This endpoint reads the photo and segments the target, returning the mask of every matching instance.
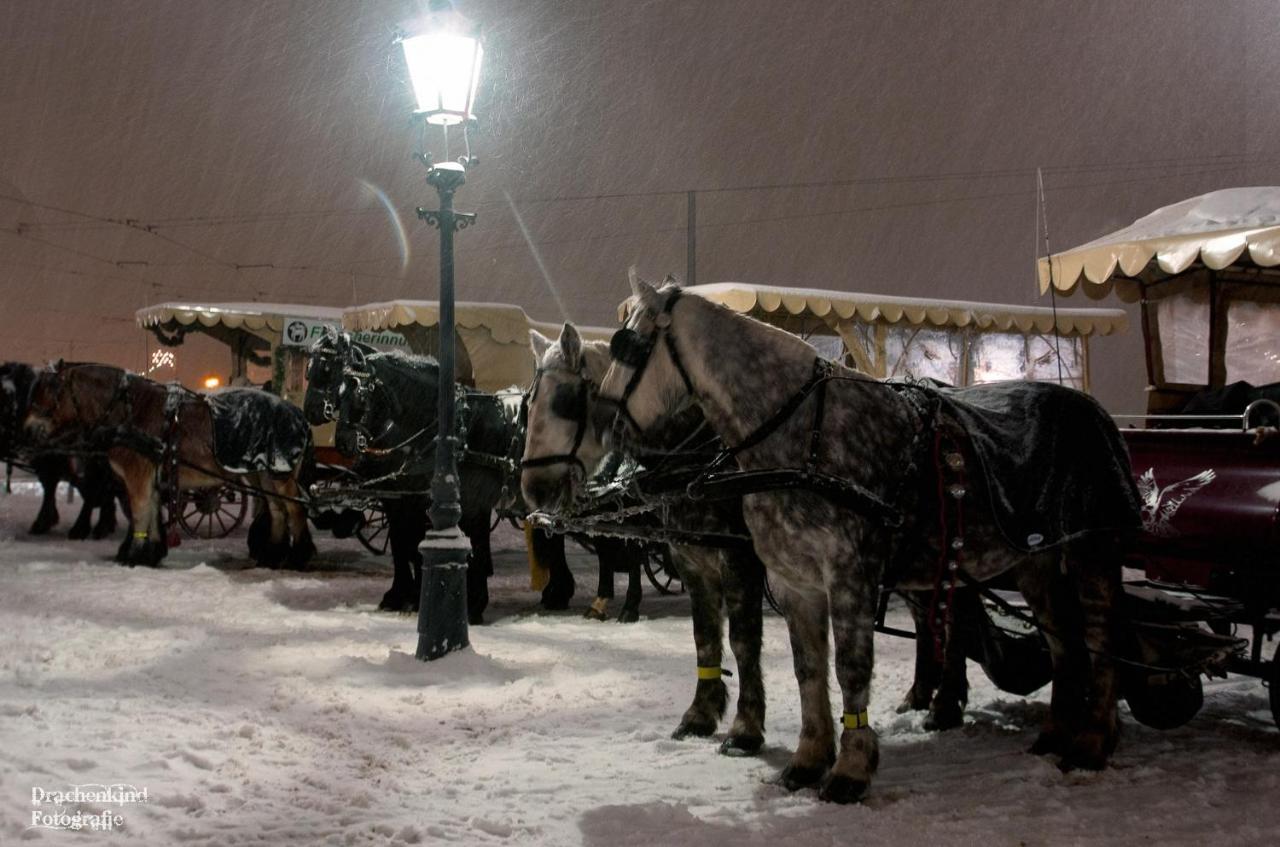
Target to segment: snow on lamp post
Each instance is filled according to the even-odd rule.
[[[469,645],[466,585],[470,542],[458,528],[461,512],[456,455],[455,416],[454,232],[475,223],[475,214],[453,211],[453,194],[465,181],[466,167],[473,162],[469,152],[453,161],[448,158],[449,126],[462,124],[464,143],[467,122],[474,118],[472,108],[483,53],[477,27],[455,11],[448,0],[431,0],[429,14],[400,38],[417,102],[417,113],[427,124],[442,126],[445,159],[437,163],[425,150],[415,157],[428,167],[426,181],[438,191],[439,209],[417,208],[417,216],[440,231],[439,358],[438,423],[430,516],[432,528],[420,546],[424,558],[418,625],[419,639],[416,654],[419,660],[433,660]]]

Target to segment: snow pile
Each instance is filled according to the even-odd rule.
[[[867,802],[850,808],[820,804],[811,790],[792,795],[772,782],[798,737],[798,705],[784,623],[767,614],[764,656],[769,702],[767,747],[757,759],[729,759],[716,754],[718,739],[674,741],[668,737],[693,692],[694,662],[686,598],[646,594],[641,622],[630,627],[581,620],[595,577],[585,556],[573,561],[580,589],[568,614],[538,614],[517,538],[497,538],[489,626],[471,629],[474,649],[427,665],[413,659],[415,620],[373,611],[388,579],[388,567],[349,544],[321,539],[314,572],[299,574],[249,568],[242,537],[180,546],[159,570],[121,568],[108,561],[116,542],[76,543],[22,534],[39,501],[26,487],[0,501],[0,843],[71,843],[72,833],[30,828],[34,789],[67,790],[76,785],[127,785],[147,790],[147,803],[80,807],[83,813],[111,811],[123,820],[119,830],[87,834],[78,843],[231,845],[368,844],[731,845],[735,847],[836,844],[1273,844],[1280,821],[1280,734],[1271,723],[1264,688],[1251,679],[1211,683],[1202,715],[1182,730],[1157,734],[1124,717],[1124,736],[1113,767],[1102,774],[1061,774],[1051,762],[1027,755],[1047,694],[1026,701],[997,693],[975,667],[967,726],[942,736],[923,732],[920,716],[893,713],[910,679],[912,643],[881,636],[872,722],[881,732],[883,761]]]

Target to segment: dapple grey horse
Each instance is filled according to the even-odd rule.
[[[719,437],[738,448],[735,458],[744,472],[807,468],[817,451],[823,473],[858,487],[866,495],[855,504],[799,486],[760,491],[743,497],[744,517],[786,614],[802,707],[802,737],[781,779],[790,790],[820,783],[822,799],[847,803],[863,796],[879,763],[879,744],[868,715],[873,657],[873,624],[879,585],[890,562],[899,588],[924,591],[934,586],[943,545],[933,473],[907,473],[926,429],[923,416],[890,385],[833,364],[823,395],[796,391],[816,374],[815,350],[799,338],[667,285],[660,290],[633,275],[631,313],[612,348],[614,362],[599,387],[601,399],[615,403],[617,420],[626,432],[642,432],[683,404],[696,402]],[[1025,553],[1009,545],[995,523],[980,474],[975,474],[965,504],[962,572],[979,582],[1008,571],[1045,629],[1055,669],[1049,717],[1031,751],[1061,754],[1064,767],[1102,768],[1113,749],[1117,737],[1115,652],[1120,568],[1111,536],[1072,543],[1068,548]],[[843,700],[842,730],[837,751],[828,691],[828,622],[834,633],[837,677]],[[884,501],[896,506],[900,527],[865,504]]]
[[[728,691],[721,678],[722,644],[722,605],[728,608],[730,642],[739,671],[739,693],[736,715],[720,751],[730,755],[754,755],[763,744],[765,699],[760,663],[762,624],[763,568],[749,549],[724,549],[686,544],[672,544],[669,549],[691,598],[698,679],[694,698],[673,734],[675,738],[712,735],[727,707]],[[582,341],[574,326],[566,323],[555,343],[536,333],[531,336],[539,364],[528,400],[528,420],[521,483],[526,501],[538,508],[552,511],[571,503],[590,471],[601,463],[607,452],[592,422],[592,397],[610,362],[606,343]],[[675,527],[689,531],[731,532],[743,530],[739,503],[700,504],[675,516]],[[667,449],[683,440],[688,430],[668,432],[660,440]]]

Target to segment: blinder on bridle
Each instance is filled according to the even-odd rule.
[[[550,413],[555,417],[575,423],[576,427],[573,445],[568,453],[548,455],[521,460],[520,469],[544,467],[560,464],[575,466],[585,477],[586,467],[577,454],[585,437],[592,386],[581,372],[558,368],[540,368],[536,370],[531,388],[526,397],[526,403],[536,401],[544,373],[550,370],[564,370],[575,375],[577,379],[577,386],[561,383],[557,384],[552,392],[548,406]]]
[[[674,366],[679,374],[690,397],[697,395],[670,330],[672,311],[683,290],[676,287],[668,297],[661,312],[653,318],[654,328],[646,338],[635,330],[625,327],[616,331],[610,341],[610,353],[612,358],[620,364],[632,368],[633,372],[621,395],[617,400],[602,398],[604,402],[615,406],[619,415],[625,418],[635,432],[643,432],[644,428],[639,425],[630,412],[629,405],[630,398],[640,383],[660,339],[665,342]]]

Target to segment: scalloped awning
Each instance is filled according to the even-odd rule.
[[[811,289],[798,289],[735,282],[692,286],[684,290],[745,314],[765,315],[784,312],[794,316],[809,315],[824,319],[830,324],[853,320],[855,316],[865,322],[905,323],[987,329],[1049,332],[1056,326],[1052,308],[900,297]],[[1125,331],[1128,323],[1126,312],[1118,309],[1059,309],[1055,315],[1058,331],[1065,335],[1107,335]],[[625,316],[626,302],[619,307],[620,318]]]
[[[1037,261],[1040,292],[1047,293],[1050,285],[1063,294],[1082,288],[1089,297],[1103,296],[1113,287],[1122,300],[1135,301],[1140,295],[1136,280],[1179,274],[1199,263],[1216,271],[1238,263],[1266,269],[1280,265],[1280,187],[1264,186],[1221,190],[1188,199],[1154,211],[1122,229],[1088,243]]]
[[[381,330],[413,325],[432,327],[439,323],[439,302],[435,301],[396,300],[351,307],[342,312],[343,325],[348,329],[369,330]],[[511,304],[458,302],[455,305],[455,325],[462,328],[487,330],[494,340],[503,343],[518,343],[527,345],[530,320],[522,308]]]
[[[341,322],[343,309],[299,304],[261,303],[194,303],[168,302],[137,310],[135,314],[137,324],[143,328],[171,325],[184,327],[198,324],[204,327],[224,326],[233,329],[244,329],[255,331],[266,329],[278,333],[282,331],[284,320],[294,317]]]

